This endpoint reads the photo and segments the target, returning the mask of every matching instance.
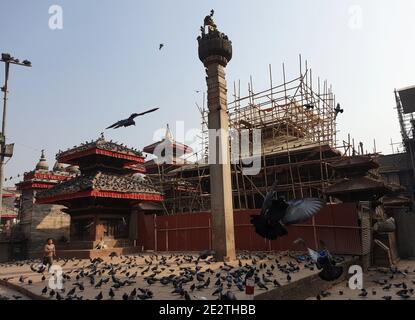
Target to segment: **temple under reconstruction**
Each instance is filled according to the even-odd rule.
[[[344,186],[346,192],[368,188],[373,190],[373,184],[382,189],[384,185],[376,171],[376,161],[359,146],[354,146],[351,141],[336,141],[336,119],[342,115],[336,109],[335,96],[327,82],[318,81],[313,83],[311,69],[300,71],[299,77],[274,86],[270,69],[270,88],[257,93],[253,91],[252,80],[248,86],[249,96],[240,97],[240,88],[235,88],[233,101],[228,104],[229,118],[229,129],[239,134],[243,131],[255,129],[261,132],[260,149],[253,148],[254,141],[250,140],[250,153],[245,157],[250,158],[256,157],[261,164],[259,173],[254,175],[243,174],[244,168],[248,167],[243,154],[231,164],[233,205],[235,209],[260,209],[264,195],[273,183],[278,180],[279,192],[287,199],[291,199],[332,194],[333,185],[343,181],[335,171],[341,171],[344,177],[351,174],[359,161],[371,173],[369,177],[354,182],[354,186]],[[209,146],[207,123],[207,110],[203,106],[202,111],[203,142],[201,160],[189,164],[185,159],[195,154],[184,155],[184,160],[169,164],[163,163],[158,165],[159,169],[148,171],[147,175],[154,183],[169,191],[165,200],[164,214],[189,213],[210,210],[210,167],[207,162]],[[361,198],[355,196],[354,200],[372,200],[372,196],[361,194]],[[147,164],[154,168],[155,164],[154,160]],[[343,192],[338,184],[336,190]]]
[[[234,83],[228,95],[224,68],[232,57],[232,45],[227,36],[218,31],[213,21],[207,17],[198,39],[199,57],[205,67],[207,86],[207,101],[200,106],[202,134],[200,150],[194,150],[181,141],[176,141],[168,126],[164,138],[143,148],[143,152],[101,138],[57,154],[55,168],[50,172],[43,156],[35,170],[26,175],[18,187],[22,194],[20,210],[20,231],[33,243],[46,236],[49,227],[39,233],[40,221],[59,216],[63,232],[51,234],[68,240],[60,247],[67,256],[95,256],[117,250],[122,254],[142,250],[167,251],[191,251],[216,248],[223,251],[222,257],[232,259],[234,250],[266,251],[295,250],[294,240],[300,236],[316,248],[323,239],[333,253],[360,256],[364,264],[391,265],[398,259],[394,229],[386,231],[378,226],[394,216],[389,209],[401,186],[387,181],[376,150],[367,153],[362,143],[357,143],[349,136],[346,142],[337,138],[336,122],[340,121],[343,109],[337,102],[331,85],[314,76],[310,67],[300,59],[298,77],[288,78],[283,65],[282,72],[282,83],[275,83],[271,66],[269,66],[269,88],[255,90],[252,77],[246,94],[241,94],[241,83]],[[310,197],[325,198],[328,205],[314,218],[303,224],[290,227],[289,236],[273,241],[265,240],[256,235],[249,221],[250,215],[259,213],[265,195],[275,181],[278,181],[278,193],[287,200]],[[213,165],[208,162],[210,155],[209,129],[224,128],[235,134],[225,138],[226,155],[233,160],[225,165]],[[254,160],[261,165],[255,174],[245,174]],[[246,134],[249,144],[248,150],[243,150],[242,138],[235,143],[234,136],[241,137]],[[145,162],[144,152],[155,157]],[[225,236],[234,232],[234,243]],[[397,205],[407,208],[408,200]]]

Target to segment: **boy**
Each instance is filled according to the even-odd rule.
[[[53,263],[53,257],[56,257],[55,246],[53,243],[53,239],[48,237],[46,245],[45,244],[44,248],[43,264],[48,267],[48,272]]]

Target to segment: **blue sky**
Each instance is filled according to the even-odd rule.
[[[106,132],[106,137],[139,148],[151,143],[156,130],[176,121],[184,121],[186,129],[199,127],[200,116],[194,102],[201,102],[201,95],[194,90],[205,90],[204,69],[197,56],[197,38],[204,16],[215,8],[215,21],[233,42],[234,57],[227,69],[228,84],[238,80],[246,84],[252,74],[257,89],[265,88],[268,83],[268,63],[273,65],[274,83],[280,82],[281,63],[285,61],[288,77],[295,77],[298,72],[298,56],[300,52],[313,68],[313,74],[329,81],[346,112],[339,119],[339,138],[345,138],[349,132],[358,141],[363,141],[370,151],[375,137],[379,149],[385,153],[391,153],[390,138],[399,141],[400,137],[393,92],[397,88],[415,84],[414,44],[415,24],[415,2],[410,0],[312,0],[250,0],[207,1],[181,0],[172,1],[100,0],[33,1],[15,0],[2,3],[0,9],[0,50],[32,61],[33,69],[13,67],[9,84],[8,141],[16,143],[15,155],[6,166],[6,176],[13,176],[32,169],[38,160],[41,149],[45,149],[51,166],[57,151],[97,137],[107,125],[132,113],[157,105],[162,110],[139,120],[137,126],[123,130]],[[63,30],[49,30],[49,7],[55,4],[63,6]],[[356,6],[361,10],[361,28],[350,28]],[[162,51],[158,51],[159,42],[166,44]],[[4,72],[1,64],[0,75],[2,80]]]

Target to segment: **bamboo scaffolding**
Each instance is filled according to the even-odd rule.
[[[229,129],[234,130],[240,135],[242,130],[261,129],[261,171],[255,176],[246,176],[243,172],[242,158],[231,164],[233,186],[234,206],[243,209],[253,209],[259,197],[263,197],[275,179],[279,179],[278,190],[289,198],[302,197],[322,192],[334,178],[330,165],[334,161],[338,160],[341,156],[355,154],[354,141],[342,141],[341,152],[337,152],[335,100],[331,85],[317,77],[317,90],[314,89],[313,73],[307,62],[299,56],[300,71],[298,76],[287,80],[285,66],[282,64],[282,84],[274,85],[272,66],[268,65],[269,88],[256,93],[252,75],[247,85],[247,95],[241,97],[241,81],[233,83],[233,100],[228,103],[229,121]],[[162,175],[160,184],[173,187],[182,179],[198,192],[184,191],[174,191],[172,197],[166,200],[169,211],[182,212],[188,208],[203,211],[209,209],[209,169],[208,165],[200,166],[198,162],[195,167],[182,167],[172,171],[167,167]],[[205,96],[203,96],[203,103],[200,109],[202,133],[201,138],[201,159],[207,159],[209,147],[208,120],[208,109],[205,105]],[[152,174],[151,179],[157,179],[157,174]],[[253,147],[251,140],[248,147]]]

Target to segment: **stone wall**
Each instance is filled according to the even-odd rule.
[[[70,229],[70,216],[67,214],[61,211],[64,207],[59,205],[37,204],[35,202],[35,198],[36,192],[33,190],[24,190],[22,194],[21,221],[21,230],[25,236],[29,240],[28,247],[28,252],[30,257],[42,250],[42,248],[47,238],[52,238],[58,243],[62,237],[69,239]]]
[[[53,238],[57,243],[63,237],[69,240],[70,224],[70,216],[60,210],[65,207],[55,205],[34,205],[33,210],[31,228],[30,246],[29,251],[34,251],[41,250],[47,238]]]
[[[9,260],[9,242],[7,241],[1,241],[0,239],[0,263],[5,262]]]
[[[391,216],[395,218],[396,224],[396,239],[398,250],[399,256],[404,259],[415,258],[415,235],[414,231],[415,225],[415,213],[411,212],[407,212],[406,209],[400,209],[402,210],[395,209]]]

